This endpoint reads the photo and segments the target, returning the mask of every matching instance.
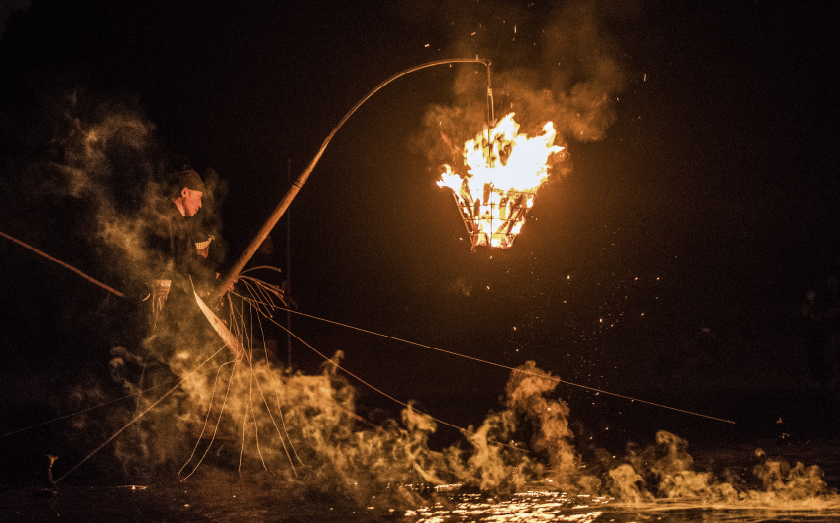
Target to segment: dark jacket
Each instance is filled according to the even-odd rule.
[[[150,220],[147,236],[152,258],[152,279],[172,279],[173,291],[176,287],[190,295],[192,287],[201,292],[208,291],[213,285],[216,275],[215,267],[196,252],[191,225],[191,218],[182,216],[175,203],[170,200],[163,200],[155,207],[153,215]]]

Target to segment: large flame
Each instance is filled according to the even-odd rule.
[[[453,172],[448,164],[437,185],[452,189],[471,237],[472,247],[484,246],[510,248],[516,235],[521,231],[528,211],[532,207],[538,187],[548,178],[549,158],[565,148],[553,144],[556,134],[552,121],[545,124],[542,135],[531,137],[518,132],[519,126],[514,120],[514,113],[509,113],[494,127],[479,133],[476,138],[467,141],[464,148],[464,156],[467,174],[463,175]]]

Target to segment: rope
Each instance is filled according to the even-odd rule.
[[[174,386],[151,405],[146,410],[139,414],[113,434],[105,441],[92,451],[62,476],[56,480],[56,483],[61,481],[68,476],[86,461],[113,440],[122,432],[138,421],[177,389],[185,381],[224,349],[226,347],[222,347],[189,373]]]
[[[145,393],[161,386],[162,385],[156,385],[156,386],[127,395],[77,411],[73,413],[65,415],[19,429],[0,435],[0,438],[2,438],[42,426],[46,425],[65,419],[70,418],[95,409],[130,398],[137,396],[140,396]]]
[[[189,474],[180,481],[186,481],[197,469],[203,461],[210,449],[214,441],[218,431],[218,426],[224,411],[227,401],[236,366],[237,360],[233,360],[219,367],[216,374],[213,390],[207,410],[201,432],[198,437],[192,452],[187,460],[177,474],[178,478],[184,470],[190,463],[194,457],[206,430],[216,395],[216,387],[218,383],[222,368],[224,365],[233,364],[233,368],[219,415],[213,433],[211,440],[198,462]]]
[[[379,394],[404,407],[411,409],[416,410],[414,407],[386,393],[340,365],[307,343],[299,337],[281,325],[272,318],[267,319],[287,332],[311,350],[340,370],[352,377]],[[452,424],[430,415],[427,413],[422,413],[437,423],[457,429],[463,433],[475,436],[476,433],[458,425]],[[527,452],[527,450],[518,447],[514,445],[488,439],[488,442],[514,449],[521,452]]]
[[[277,308],[306,317],[380,337],[420,347],[479,362],[485,364],[542,378],[549,379],[556,382],[624,399],[699,417],[730,424],[735,425],[733,421],[715,417],[650,401],[616,393],[597,388],[563,380],[555,376],[545,376],[541,374],[533,373],[506,365],[444,349],[439,348],[368,330],[334,321],[282,307]],[[379,391],[359,378],[347,372],[375,390]],[[311,349],[323,357],[323,355],[313,348]],[[392,400],[387,394],[381,393]],[[394,400],[403,405],[404,403]]]

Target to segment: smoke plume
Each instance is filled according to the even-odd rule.
[[[250,295],[227,310],[224,318],[249,352],[236,360],[200,318],[183,318],[191,331],[163,349],[150,337],[136,346],[114,346],[109,356],[110,379],[133,399],[109,419],[79,418],[77,429],[102,439],[131,423],[115,440],[115,453],[129,479],[159,474],[186,479],[220,468],[265,475],[303,495],[320,494],[378,508],[415,507],[428,502],[415,485],[435,486],[449,484],[502,496],[535,487],[611,496],[632,503],[663,499],[686,499],[763,506],[839,506],[837,493],[828,489],[819,468],[768,459],[760,452],[753,481],[695,471],[686,440],[660,430],[653,445],[606,463],[602,468],[588,473],[575,446],[568,405],[554,394],[558,379],[529,361],[512,372],[500,410],[489,414],[480,426],[463,429],[463,441],[442,450],[430,449],[429,441],[439,422],[410,403],[398,419],[374,425],[356,414],[357,392],[339,370],[339,351],[318,375],[305,375],[274,363],[258,346],[262,317],[252,304],[264,298]],[[52,133],[43,159],[27,168],[26,180],[41,195],[81,203],[85,238],[100,252],[110,273],[140,284],[154,276],[155,262],[143,246],[142,231],[151,202],[162,195],[166,163],[155,140],[154,127],[139,110],[126,103],[89,103],[71,91],[52,107]],[[535,54],[520,48],[515,60],[498,60],[493,93],[500,108],[518,114],[523,127],[533,128],[551,119],[566,140],[601,140],[614,119],[613,100],[622,85],[621,69],[595,10],[588,4],[573,4],[542,19],[533,16],[514,33],[539,49]],[[456,104],[429,109],[424,136],[435,162],[459,154],[459,147],[485,123],[484,78],[464,72],[454,87]],[[79,408],[108,401],[101,388],[83,382],[70,397]],[[481,35],[481,53],[489,57],[496,43],[490,33]],[[219,184],[211,175],[208,184]]]
[[[464,33],[456,37],[453,47],[454,56],[477,56],[492,60],[491,83],[496,121],[508,113],[513,113],[523,132],[531,136],[538,134],[546,122],[552,121],[558,132],[556,144],[565,147],[570,140],[583,142],[603,139],[610,125],[614,124],[616,95],[623,89],[626,74],[619,59],[620,49],[605,27],[616,17],[615,10],[595,2],[569,2],[555,8],[535,7],[531,3],[526,9],[498,3],[485,4],[483,9],[476,7],[474,12],[462,11],[453,26],[464,28]],[[461,67],[452,89],[453,105],[434,105],[428,110],[416,148],[426,152],[430,165],[452,164],[457,172],[462,164],[462,145],[477,134],[487,122],[487,75],[476,73],[475,68]],[[554,174],[566,174],[570,168],[567,155],[561,154],[553,168]],[[622,17],[632,17],[632,8],[621,12]],[[477,29],[468,33],[466,28]]]

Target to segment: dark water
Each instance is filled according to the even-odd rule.
[[[62,521],[109,522],[377,522],[433,523],[456,522],[550,522],[557,521],[629,523],[647,521],[686,522],[840,522],[840,507],[826,503],[810,508],[761,507],[748,504],[708,504],[698,500],[669,501],[635,504],[620,504],[609,499],[584,496],[567,496],[561,493],[521,493],[504,500],[480,495],[442,496],[431,506],[414,510],[398,509],[379,509],[342,506],[329,500],[301,499],[269,484],[251,481],[244,482],[224,476],[198,482],[143,486],[132,485],[88,487],[82,486],[63,487],[56,496],[39,497],[36,490],[29,488],[7,489],[0,494],[0,520],[27,522]]]
[[[230,522],[352,522],[383,521],[414,523],[483,522],[544,522],[555,521],[600,522],[840,522],[840,499],[835,492],[840,488],[840,436],[818,431],[796,432],[793,441],[781,443],[771,429],[763,431],[757,423],[751,431],[723,434],[707,430],[704,437],[690,438],[688,448],[696,472],[709,472],[719,478],[730,472],[749,483],[741,486],[757,494],[755,499],[724,503],[697,498],[666,499],[632,504],[606,497],[572,496],[538,487],[507,497],[461,492],[458,488],[424,489],[421,505],[377,500],[352,501],[291,482],[251,473],[239,474],[230,470],[209,466],[199,469],[200,473],[186,481],[177,481],[174,474],[146,481],[119,479],[119,475],[105,476],[101,473],[117,466],[89,463],[60,483],[57,495],[44,495],[41,488],[42,461],[16,463],[19,473],[10,475],[11,454],[22,456],[25,445],[21,439],[11,438],[3,452],[5,468],[0,485],[0,521],[36,522],[47,521],[124,522],[215,521]],[[819,467],[828,492],[788,501],[764,494],[764,487],[752,477],[752,470],[760,460],[755,453],[760,447],[769,458]],[[617,439],[626,443],[634,435],[623,433]],[[391,493],[382,492],[380,498],[389,499]],[[768,416],[776,411],[762,408]],[[97,458],[105,460],[107,452]]]
[[[367,522],[444,523],[459,522],[530,523],[566,521],[623,523],[638,522],[732,522],[747,523],[794,522],[840,522],[840,499],[835,492],[839,478],[835,476],[840,461],[840,439],[821,439],[799,440],[783,446],[771,439],[698,448],[693,453],[695,470],[727,470],[747,477],[757,460],[755,450],[760,445],[773,458],[820,465],[829,488],[820,494],[789,499],[759,487],[749,491],[754,497],[726,503],[695,498],[667,499],[636,503],[621,502],[606,496],[573,495],[547,490],[544,483],[508,497],[464,490],[458,486],[409,486],[408,490],[422,495],[422,504],[399,503],[392,492],[382,492],[378,499],[351,500],[290,481],[283,482],[270,475],[244,474],[208,466],[187,481],[163,478],[141,484],[97,484],[95,476],[82,474],[79,479],[61,482],[57,494],[46,494],[32,478],[27,481],[33,484],[0,485],[0,521],[41,522],[60,521],[109,522]]]
[[[57,465],[60,475],[94,447],[91,438],[78,442],[79,456],[68,454],[67,432],[52,425],[7,436],[0,451],[0,521],[170,522],[174,521],[269,522],[349,522],[386,521],[411,523],[595,521],[600,522],[840,522],[840,448],[836,401],[819,396],[798,396],[793,399],[766,393],[750,395],[740,393],[737,412],[730,401],[723,410],[715,397],[707,396],[705,405],[696,398],[675,398],[674,404],[698,405],[703,410],[739,420],[737,425],[722,424],[647,409],[644,416],[631,416],[629,405],[571,399],[573,418],[585,420],[577,428],[574,442],[585,463],[589,459],[585,442],[591,435],[599,447],[624,456],[628,443],[651,445],[656,428],[667,428],[686,436],[694,470],[723,478],[728,472],[744,479],[741,488],[758,494],[748,501],[724,503],[698,498],[662,499],[630,505],[607,497],[571,496],[538,488],[506,497],[426,487],[420,504],[381,501],[393,497],[389,491],[375,494],[378,499],[351,500],[292,481],[208,466],[187,481],[177,481],[175,473],[150,480],[121,479],[110,445],[61,483],[56,495],[40,495],[44,449],[65,449]],[[769,458],[819,467],[829,492],[787,500],[762,495],[765,489],[751,474],[760,460],[755,453],[760,447]],[[19,427],[49,417],[43,412],[23,412],[11,417]],[[793,440],[781,444],[774,421],[782,416],[790,426]],[[457,412],[448,417],[461,420]]]

